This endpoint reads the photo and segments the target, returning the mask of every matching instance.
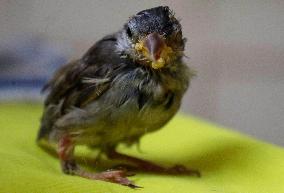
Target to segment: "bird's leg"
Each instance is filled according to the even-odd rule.
[[[67,135],[65,135],[59,140],[58,147],[58,153],[61,164],[62,169],[64,173],[72,175],[75,175],[90,179],[99,180],[115,183],[131,187],[131,188],[135,188],[139,187],[135,185],[127,178],[127,176],[131,176],[124,170],[111,170],[99,173],[93,173],[86,171],[79,167],[76,163],[73,155],[74,153],[74,144],[71,138]]]
[[[79,169],[77,165],[73,156],[74,152],[74,145],[71,139],[71,138],[66,135],[61,138],[60,139],[58,145],[58,155],[61,163],[61,167],[64,173],[69,174],[76,174],[76,173]]]
[[[173,174],[186,174],[195,175],[199,177],[200,177],[200,172],[197,170],[189,169],[182,165],[176,165],[172,167],[168,168],[163,167],[149,161],[148,161],[134,157],[117,152],[115,149],[109,149],[111,150],[107,151],[107,156],[111,159],[116,159],[126,161],[130,163],[135,165],[134,169],[140,170],[143,171],[156,172],[160,173]],[[131,167],[133,168],[131,164],[130,169]]]

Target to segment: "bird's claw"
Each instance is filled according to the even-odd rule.
[[[176,165],[172,167],[167,169],[166,172],[172,174],[185,174],[194,175],[198,177],[201,177],[201,175],[199,171],[197,170],[189,169],[182,165]]]
[[[110,182],[119,184],[130,187],[131,188],[141,188],[141,187],[136,185],[131,181],[127,178],[127,177],[135,175],[135,174],[127,172],[126,170],[111,170],[101,173],[102,180]]]

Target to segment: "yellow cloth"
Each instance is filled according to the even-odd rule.
[[[0,193],[7,193],[93,193],[187,193],[284,193],[284,149],[279,147],[255,140],[251,138],[195,118],[182,115],[178,115],[163,130],[144,136],[140,143],[141,154],[134,146],[130,149],[119,147],[121,151],[166,165],[177,163],[184,164],[189,167],[199,169],[202,174],[201,178],[190,176],[174,176],[157,174],[139,173],[130,179],[143,188],[136,190],[111,183],[90,180],[74,176],[64,175],[61,171],[58,159],[45,152],[36,145],[35,140],[42,109],[40,105],[24,104],[1,104],[0,110]],[[81,157],[95,158],[96,154],[85,148],[79,148],[77,155]]]

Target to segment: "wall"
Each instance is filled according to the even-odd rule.
[[[87,0],[77,1],[73,0],[66,1],[22,0],[0,0],[0,41],[12,39],[19,33],[36,35],[41,34],[48,38],[55,44],[65,45],[67,50],[71,51],[72,59],[81,56],[93,43],[104,35],[119,29],[129,16],[143,9],[159,5],[168,5],[175,10],[177,16],[181,17],[184,33],[188,38],[188,44],[186,52],[189,57],[188,61],[189,65],[198,71],[198,77],[194,79],[184,102],[182,110],[207,119],[269,141],[277,144],[284,145],[284,115],[284,27],[284,1],[279,0],[267,1],[262,0],[240,1],[185,0],[167,1],[127,1],[123,0],[111,1]]]

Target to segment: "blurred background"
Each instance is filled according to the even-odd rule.
[[[284,145],[284,8],[284,0],[249,0],[230,1],[222,0],[179,0],[171,1],[115,0],[111,1],[95,0],[0,0],[0,102],[17,101],[42,101],[43,97],[40,93],[40,88],[58,67],[70,60],[80,57],[93,43],[107,34],[117,31],[130,16],[141,10],[155,6],[162,5],[169,5],[182,20],[184,34],[188,39],[186,53],[190,58],[185,61],[198,72],[198,76],[194,79],[183,103],[182,111],[189,113],[279,145]]]

